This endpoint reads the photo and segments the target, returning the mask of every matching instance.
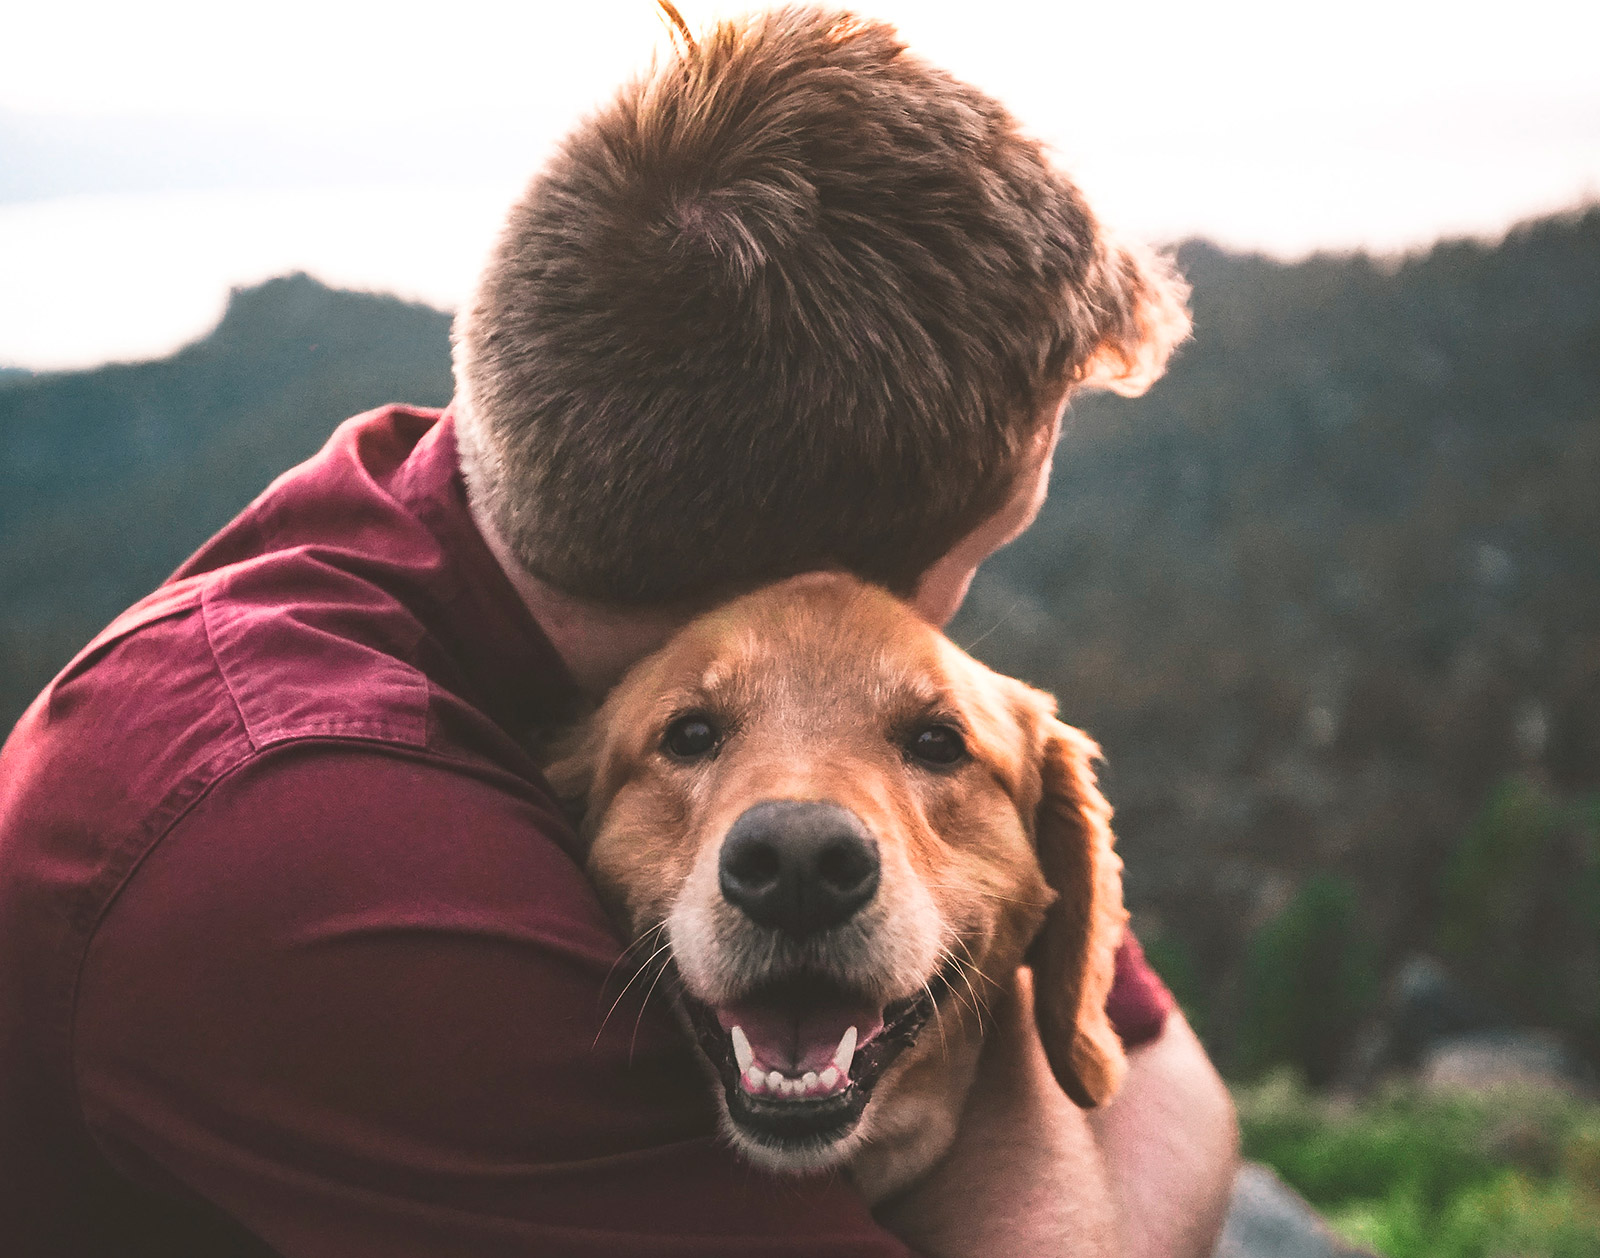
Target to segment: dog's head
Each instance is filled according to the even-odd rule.
[[[1105,804],[1091,770],[1097,750],[1085,736],[1055,720],[1052,699],[979,665],[890,595],[844,576],[799,577],[736,600],[695,621],[628,674],[547,770],[559,793],[579,802],[593,879],[643,954],[670,958],[676,997],[718,1082],[732,1139],[758,1164],[791,1171],[835,1165],[887,1130],[883,1116],[931,1093],[954,1094],[944,1111],[957,1113],[988,1005],[1026,958],[1035,968],[1039,1030],[1058,1081],[1081,1106],[1100,1104],[1116,1089],[1124,1059],[1103,1010],[1125,916]]]

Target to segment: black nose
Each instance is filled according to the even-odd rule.
[[[880,867],[876,841],[852,812],[832,803],[780,800],[753,805],[736,820],[726,836],[720,853],[719,880],[723,896],[758,924],[801,936],[828,929],[849,919],[874,896],[878,886]]]

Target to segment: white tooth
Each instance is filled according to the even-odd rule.
[[[745,1072],[751,1068],[753,1061],[753,1050],[747,1037],[740,1026],[734,1026],[730,1032],[734,1054],[740,1071]]]
[[[744,1071],[744,1076],[752,1091],[766,1091],[766,1074],[753,1066]]]
[[[848,1076],[852,1060],[856,1049],[858,1032],[856,1026],[850,1026],[844,1034],[832,1059],[832,1063],[842,1076]]]
[[[772,1091],[781,1093],[784,1080],[780,1072],[776,1070],[772,1070],[766,1077],[767,1087]]]
[[[808,1072],[802,1076],[800,1082],[803,1090],[808,1092],[816,1087],[819,1081],[819,1075],[815,1072]]]
[[[796,1080],[785,1078],[782,1085],[782,1091],[783,1095],[788,1096],[793,1095],[796,1090]]]
[[[825,1089],[832,1089],[840,1078],[840,1073],[835,1067],[830,1065],[817,1076],[818,1081]]]

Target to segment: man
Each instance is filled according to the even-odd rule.
[[[1021,979],[953,1152],[929,1181],[872,1219],[841,1180],[772,1180],[739,1163],[714,1136],[711,1101],[679,1031],[648,999],[601,1026],[624,957],[581,872],[581,855],[526,750],[702,606],[767,580],[829,566],[882,582],[940,623],[954,612],[979,561],[1030,522],[1042,499],[1066,393],[1084,382],[1142,388],[1186,329],[1177,280],[1103,238],[1080,198],[995,102],[905,54],[887,28],[838,14],[788,9],[691,40],[577,130],[517,207],[457,334],[458,399],[449,417],[395,407],[353,420],[76,658],[29,709],[0,757],[0,1230],[10,1254],[424,1258],[446,1255],[905,1254],[902,1237],[926,1253],[1203,1254],[1231,1182],[1232,1114],[1204,1055],[1130,945],[1112,1007],[1133,1063],[1123,1097],[1088,1119],[1063,1098],[1043,1064]]]

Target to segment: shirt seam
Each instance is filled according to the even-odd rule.
[[[254,751],[261,750],[252,727],[244,712],[242,704],[219,654],[214,636],[212,586],[208,583],[203,589],[200,601],[201,621],[211,662],[228,696],[246,740]]]

